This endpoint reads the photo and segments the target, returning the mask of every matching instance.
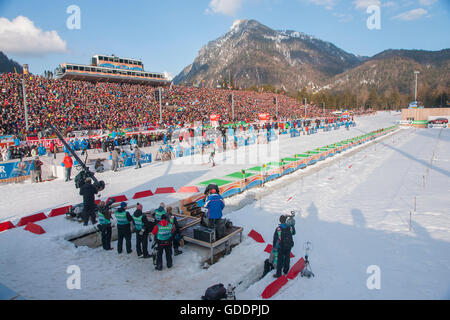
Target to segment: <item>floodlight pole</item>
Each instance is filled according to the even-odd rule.
[[[160,123],[161,125],[163,121],[162,114],[162,100],[161,95],[162,97],[161,91],[161,87],[158,88],[159,94],[159,100],[160,116]]]
[[[305,117],[306,119],[307,109],[307,100],[308,99],[304,98],[305,113]]]
[[[28,116],[28,110],[26,97],[25,80],[26,79],[22,78],[22,84],[23,96],[23,100],[25,112],[25,117],[26,131],[28,134],[29,129]]]
[[[232,102],[231,100],[232,104],[232,117],[233,123],[235,118],[234,113],[234,94],[233,92],[231,96]]]
[[[413,101],[417,102],[417,84],[418,74],[420,74],[420,72],[418,71],[414,71],[415,77],[415,100]]]
[[[278,97],[275,97],[276,101],[276,116],[278,120]]]

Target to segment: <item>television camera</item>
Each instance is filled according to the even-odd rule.
[[[81,169],[80,173],[76,176],[74,180],[76,188],[81,188],[85,183],[87,178],[91,178],[95,187],[100,191],[104,190],[105,186],[105,181],[98,181],[95,176],[86,165],[78,156],[74,151],[67,143],[64,139],[61,134],[54,126],[50,124],[49,126],[51,131],[54,133],[68,151],[76,160],[79,164],[80,169]],[[87,154],[86,157],[87,160]]]

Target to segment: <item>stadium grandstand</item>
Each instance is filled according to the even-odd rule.
[[[110,56],[104,55],[94,55],[91,60],[91,64],[87,65],[67,63],[62,63],[55,71],[56,79],[73,80],[78,80],[98,82],[112,82],[149,85],[154,86],[166,86],[170,85],[171,81],[167,79],[162,73],[150,72],[144,70],[144,66],[142,60],[131,59],[118,57],[114,55]]]
[[[157,87],[147,85],[128,83],[51,79],[30,74],[25,76],[13,73],[2,73],[0,77],[0,135],[16,135],[22,138],[28,135],[37,135],[45,131],[50,123],[56,126],[65,134],[75,131],[104,129],[106,130],[148,127],[182,127],[189,126],[198,121],[209,124],[211,115],[219,115],[223,124],[241,122],[251,123],[259,121],[259,114],[269,114],[272,119],[282,120],[324,117],[331,116],[331,111],[311,102],[306,107],[298,100],[282,94],[267,93],[241,90],[228,90],[224,89],[187,87],[173,85],[165,87],[161,90],[161,106]],[[23,82],[25,86],[27,112],[24,111]],[[353,110],[352,113],[357,114],[366,112]],[[28,121],[29,129],[25,129]]]

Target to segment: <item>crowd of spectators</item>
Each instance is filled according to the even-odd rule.
[[[96,83],[81,81],[56,80],[38,76],[29,75],[25,76],[29,131],[27,133],[22,93],[22,74],[2,73],[0,77],[0,135],[36,135],[48,128],[48,124],[52,124],[65,134],[79,130],[90,130],[101,129],[108,130],[139,127],[158,126],[160,118],[157,89],[148,86],[100,82]],[[187,87],[174,86],[162,89],[163,122],[165,126],[182,126],[199,121],[208,123],[210,114],[220,114],[223,122],[240,121],[252,122],[258,120],[258,114],[265,113],[275,116],[276,110],[274,97],[278,97],[278,114],[280,119],[299,118],[304,116],[304,107],[295,99],[279,94]],[[308,106],[308,117],[322,115],[322,109],[316,106]],[[231,93],[234,95],[234,120],[232,116]]]

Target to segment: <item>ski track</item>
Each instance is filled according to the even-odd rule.
[[[450,163],[436,159],[450,159],[450,130],[431,129],[403,129],[377,141],[348,156],[339,155],[240,195],[227,199],[226,217],[244,228],[243,242],[205,271],[202,266],[205,256],[190,245],[185,246],[183,254],[174,258],[174,268],[156,272],[150,260],[137,259],[135,251],[130,255],[82,247],[76,248],[63,238],[86,229],[59,216],[38,222],[48,233],[38,236],[19,228],[0,233],[0,282],[29,299],[200,299],[207,287],[217,283],[238,285],[236,292],[238,299],[260,299],[263,289],[273,281],[272,272],[262,279],[263,262],[268,256],[263,250],[271,241],[280,215],[295,210],[297,214],[293,265],[304,253],[303,242],[310,241],[314,244],[310,256],[311,266],[316,277],[309,279],[298,277],[288,282],[273,299],[301,300],[308,299],[450,299],[450,264],[449,181]],[[225,165],[219,160],[215,169],[199,165],[186,166],[169,163],[147,166],[140,170],[125,170],[118,174],[104,173],[98,177],[108,182],[108,196],[119,194],[131,195],[146,188],[187,185],[240,170],[244,165]],[[0,217],[4,220],[13,219],[48,208],[81,202],[71,183],[56,181],[36,185],[26,184],[0,186],[2,211]],[[392,125],[395,118],[383,112],[374,117],[357,119],[359,125],[348,132],[344,130],[291,139],[281,136],[280,158],[300,152]],[[369,265],[379,265],[381,272],[381,290],[368,290],[366,286],[368,275],[366,271]],[[81,290],[67,290],[67,268],[77,264],[81,270]],[[180,195],[151,197],[143,202],[145,208],[155,207],[161,200],[168,203]],[[246,236],[251,229],[261,233],[267,243],[257,243]],[[412,231],[409,230],[409,211],[413,209],[416,196],[416,211],[412,213]],[[435,161],[429,166],[434,151]],[[131,240],[135,248],[135,235]],[[290,184],[282,185],[283,179]]]

